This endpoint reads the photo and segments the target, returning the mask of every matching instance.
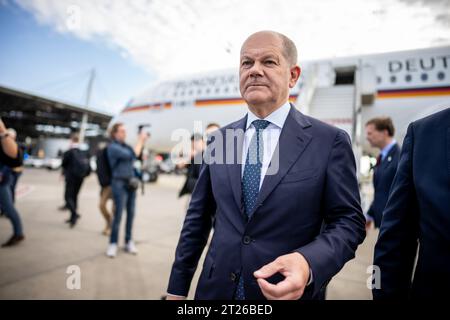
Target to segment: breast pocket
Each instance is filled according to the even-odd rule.
[[[282,183],[292,183],[301,181],[308,180],[315,178],[319,175],[317,168],[309,168],[307,169],[303,169],[297,170],[293,172],[288,172],[281,182]]]

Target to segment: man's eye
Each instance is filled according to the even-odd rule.
[[[246,60],[242,62],[242,66],[250,66],[251,65],[251,61]]]
[[[265,63],[269,65],[275,64],[275,61],[271,60],[266,60]]]

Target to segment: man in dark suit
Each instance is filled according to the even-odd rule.
[[[379,289],[373,288],[373,299],[437,298],[450,297],[450,142],[450,107],[443,111],[411,123],[404,141],[396,174],[385,210],[378,240],[375,249],[374,264],[380,268],[380,278]],[[417,264],[413,273],[416,256]]]
[[[366,137],[372,147],[380,149],[380,153],[377,158],[377,162],[373,169],[374,169],[373,179],[374,193],[374,199],[367,213],[368,217],[367,227],[370,227],[372,221],[374,221],[376,229],[380,227],[382,218],[382,213],[385,207],[388,197],[391,185],[396,172],[400,152],[400,148],[395,139],[394,140],[395,129],[391,119],[387,117],[385,118],[373,118],[366,123]]]
[[[63,174],[65,179],[65,201],[71,213],[70,217],[66,221],[72,229],[75,226],[80,216],[77,211],[78,205],[78,197],[81,187],[86,176],[89,175],[91,170],[89,161],[88,152],[84,150],[81,150],[79,143],[79,137],[78,133],[73,133],[71,136],[71,144],[69,149],[63,154],[62,165]]]
[[[214,231],[196,291],[196,299],[323,299],[323,290],[328,282],[354,255],[356,249],[365,237],[364,218],[361,210],[354,157],[348,135],[341,130],[304,115],[288,103],[289,89],[294,87],[300,75],[295,44],[287,37],[276,32],[264,31],[251,35],[242,45],[240,61],[240,91],[249,108],[248,114],[243,118],[215,132],[205,153],[205,162],[194,190],[179,241],[169,282],[167,299],[181,299],[187,296],[192,278],[213,226]]]

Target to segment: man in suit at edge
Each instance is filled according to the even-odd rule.
[[[450,108],[409,124],[402,148],[397,171],[384,212],[378,240],[375,247],[374,264],[379,267],[380,283],[372,290],[374,299],[450,298],[450,158]],[[417,263],[414,270],[416,255]]]
[[[289,89],[294,87],[300,75],[295,44],[284,35],[270,31],[261,31],[250,36],[243,44],[240,55],[240,91],[249,108],[248,114],[242,119],[216,131],[215,140],[223,140],[222,147],[215,146],[216,151],[223,150],[226,163],[205,161],[198,179],[180,236],[168,285],[168,300],[183,299],[187,296],[192,278],[212,227],[214,231],[196,291],[195,299],[315,299],[322,298],[325,285],[354,255],[355,251],[365,236],[365,220],[361,210],[354,155],[348,135],[343,131],[302,114],[288,103]],[[241,133],[228,138],[230,133]]]
[[[366,137],[371,146],[380,149],[380,153],[377,158],[377,162],[374,168],[373,180],[374,192],[374,199],[367,213],[368,222],[367,227],[369,228],[373,220],[376,228],[379,228],[381,224],[382,214],[388,198],[390,188],[396,172],[400,152],[400,148],[395,139],[394,140],[395,129],[391,119],[387,117],[383,118],[373,118],[366,123]]]

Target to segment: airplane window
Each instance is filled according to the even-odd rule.
[[[396,76],[391,76],[390,78],[390,82],[393,83],[397,82],[396,81]]]
[[[382,81],[382,78],[378,76],[377,78],[377,82],[379,85]]]
[[[215,90],[216,93],[219,93],[220,91],[220,87],[217,87]]]
[[[225,87],[225,91],[224,89],[225,93],[227,93],[229,92],[229,87]]]
[[[238,87],[234,87],[234,91],[237,92],[238,92]]]
[[[206,90],[206,94],[210,94],[210,90],[211,92],[210,88],[207,88]]]
[[[409,74],[408,73],[405,77],[405,79],[408,83],[409,82],[412,80],[412,76]]]
[[[444,80],[445,76],[444,72],[438,72],[437,77],[439,80]]]
[[[193,92],[193,90],[190,90],[189,93],[190,96],[192,96]]]
[[[185,91],[182,91],[180,95],[183,96],[185,95]]]
[[[200,95],[202,94],[202,90],[200,89],[198,89],[197,94]]]
[[[428,75],[425,73],[424,72],[421,76],[421,80],[424,81],[426,81],[428,79]]]

